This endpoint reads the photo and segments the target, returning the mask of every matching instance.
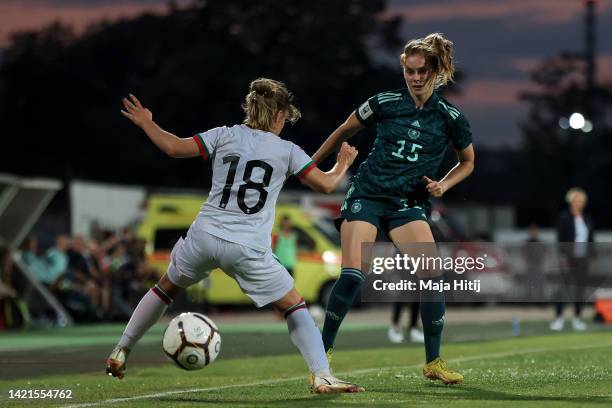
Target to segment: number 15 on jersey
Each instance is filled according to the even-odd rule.
[[[405,156],[401,153],[404,151],[405,147],[406,140],[399,140],[395,142],[400,145],[398,150],[391,153],[394,156],[403,159],[405,159],[411,162],[416,162],[418,159],[418,150],[422,149],[421,145],[412,142],[412,144],[409,155]]]

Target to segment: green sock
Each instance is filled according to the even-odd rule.
[[[420,295],[421,316],[424,334],[426,357],[427,364],[439,357],[440,353],[441,338],[444,324],[445,306],[444,292],[429,290],[423,290]]]
[[[327,351],[334,346],[336,336],[343,320],[353,303],[360,288],[362,283],[365,279],[361,271],[354,268],[342,268],[341,275],[333,287],[327,307],[322,335],[325,350]]]

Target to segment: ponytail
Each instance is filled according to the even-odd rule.
[[[287,122],[294,123],[301,117],[300,111],[292,103],[293,96],[282,82],[277,81],[265,78],[258,78],[250,83],[249,92],[246,96],[242,106],[245,116],[244,123],[251,128],[267,131],[271,131],[274,124],[274,118],[277,113],[282,110],[288,112]]]

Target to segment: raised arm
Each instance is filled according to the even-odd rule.
[[[451,188],[469,176],[472,172],[474,168],[474,150],[472,144],[461,150],[456,150],[458,162],[440,181],[435,181],[423,175],[423,179],[427,184],[426,188],[433,197],[440,197]]]
[[[312,157],[313,162],[318,164],[322,161],[332,152],[338,149],[339,146],[345,141],[349,139],[357,133],[364,127],[353,112],[346,120],[343,124],[342,124],[329,136]]]
[[[348,169],[354,161],[358,153],[356,149],[345,142],[343,142],[337,157],[337,161],[333,168],[327,172],[323,172],[319,169],[315,168],[311,171],[302,179],[302,183],[309,187],[315,191],[325,193],[330,193],[334,191],[346,173]]]
[[[130,94],[129,98],[123,98],[123,103],[125,110],[121,110],[121,113],[144,131],[154,144],[170,157],[179,158],[187,158],[200,156],[200,151],[196,141],[192,138],[181,138],[160,128],[152,119],[152,114],[150,110],[142,106],[140,102],[134,95]]]

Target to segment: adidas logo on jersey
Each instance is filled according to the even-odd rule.
[[[408,135],[410,139],[414,140],[419,138],[420,136],[420,131],[416,129],[412,128],[410,128],[409,132],[408,130]],[[417,119],[410,124],[410,125],[417,128],[420,128],[420,125]]]

